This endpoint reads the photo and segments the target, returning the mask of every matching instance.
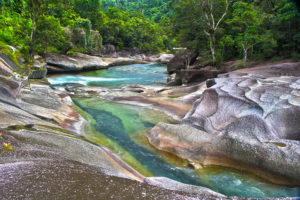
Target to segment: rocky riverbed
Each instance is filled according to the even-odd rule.
[[[2,58],[0,64],[1,71],[0,78],[0,114],[1,118],[0,129],[3,134],[1,141],[8,141],[13,145],[12,153],[4,152],[0,158],[1,182],[1,188],[0,192],[2,199],[96,199],[102,198],[109,199],[160,199],[165,198],[174,199],[225,198],[225,196],[204,188],[191,186],[172,181],[166,178],[146,178],[121,160],[109,150],[86,140],[82,134],[89,124],[72,108],[73,102],[66,93],[52,90],[47,82],[39,81],[28,81],[27,77],[17,77],[13,72],[13,68]]]
[[[298,184],[293,183],[289,183],[290,179],[277,174],[273,175],[272,170],[262,169],[258,167],[251,170],[240,167],[246,165],[241,162],[232,166],[228,164],[230,160],[225,157],[221,157],[215,158],[219,163],[202,163],[195,159],[183,155],[183,153],[201,156],[197,153],[201,147],[202,143],[197,143],[196,138],[200,138],[198,131],[197,126],[186,123],[184,121],[188,114],[194,109],[196,102],[203,98],[203,95],[217,85],[217,81],[222,80],[220,87],[229,87],[225,84],[234,83],[235,78],[240,81],[250,75],[253,79],[268,79],[268,76],[274,76],[274,72],[279,80],[282,75],[279,70],[283,68],[291,73],[297,71],[298,63],[286,63],[277,66],[273,65],[250,69],[233,72],[227,75],[223,75],[218,79],[211,79],[206,82],[189,86],[175,88],[162,86],[132,85],[121,87],[122,83],[117,80],[117,77],[133,79],[138,76],[131,77],[130,73],[121,77],[117,76],[110,84],[113,88],[99,87],[105,83],[105,78],[111,76],[105,72],[84,74],[73,76],[77,79],[71,79],[67,76],[56,77],[50,80],[54,83],[60,82],[69,93],[75,96],[80,96],[86,98],[92,97],[107,100],[111,102],[149,108],[162,111],[175,120],[178,120],[180,124],[176,124],[160,123],[147,134],[150,142],[157,148],[174,154],[186,160],[198,171],[206,168],[210,166],[224,166],[250,172],[269,181],[282,184],[289,184],[292,189],[296,192],[292,196],[297,195],[297,188],[293,186]],[[83,108],[90,114],[96,117],[95,120],[104,117],[104,113],[107,111],[111,112],[115,117],[122,116],[127,108],[112,104],[107,106],[99,100],[84,101]],[[267,194],[258,191],[266,186],[259,186],[255,191],[253,186],[244,187],[244,192],[238,194],[242,196],[246,195],[258,197],[262,197]],[[126,67],[114,68],[106,72],[116,75],[116,71],[121,70],[131,71],[138,75],[140,72],[134,66]],[[75,85],[67,82],[78,79],[79,80],[86,80],[88,85],[97,85],[97,87]],[[222,191],[228,194],[237,194],[240,186],[236,185],[236,191],[231,193],[222,189],[216,185],[218,191]],[[99,130],[103,130],[109,134],[113,133],[114,131],[99,125]],[[120,119],[126,128],[126,122],[130,117],[125,118],[115,119],[113,120],[118,123]],[[205,141],[209,143],[209,139],[216,136],[207,134],[202,136]],[[88,80],[96,81],[96,78],[91,75],[100,75],[101,79],[97,80],[99,82],[88,83]],[[122,112],[114,112],[112,107],[118,107]],[[265,78],[257,76],[257,74],[264,74]],[[277,83],[273,77],[272,83],[276,85]],[[229,181],[226,189],[231,188]],[[94,105],[96,101],[100,102],[98,106]],[[205,108],[210,109],[211,105],[206,105]],[[138,69],[142,69],[142,66],[136,65]],[[232,105],[240,106],[233,101]],[[166,129],[173,126],[173,130]],[[160,127],[167,126],[165,130]],[[235,180],[237,184],[241,180]],[[219,185],[217,179],[215,184]],[[269,193],[269,196],[276,195]],[[146,76],[142,78],[146,81]],[[241,115],[245,112],[241,110]],[[224,115],[217,113],[221,117]],[[249,114],[246,110],[245,115]],[[221,103],[226,101],[222,99]],[[243,157],[247,158],[245,153]],[[123,131],[121,128],[118,132]],[[150,71],[146,73],[154,73]],[[226,187],[225,183],[222,187]],[[247,157],[251,160],[253,158]],[[222,178],[220,177],[220,184]]]
[[[188,161],[190,165],[197,169],[212,165],[224,166],[250,172],[275,183],[299,185],[299,127],[297,123],[299,112],[299,63],[289,63],[242,70],[223,75],[216,79],[186,87],[173,88],[161,86],[132,85],[119,88],[88,87],[84,85],[67,84],[63,86],[67,92],[55,90],[45,81],[30,81],[25,77],[15,76],[9,63],[2,59],[0,63],[1,74],[0,79],[0,114],[1,118],[0,127],[4,135],[2,140],[11,142],[14,147],[13,153],[4,153],[1,159],[1,196],[7,199],[41,198],[46,199],[82,199],[86,198],[91,199],[162,199],[229,199],[226,196],[203,187],[188,185],[165,178],[147,178],[127,164],[108,149],[89,140],[84,133],[91,128],[89,124],[78,112],[74,102],[67,93],[80,97],[94,97],[119,103],[151,108],[164,112],[180,124],[159,123],[148,132],[147,136],[152,145],[161,150],[169,152]],[[93,110],[86,109],[87,114]],[[293,189],[296,195],[297,188]]]

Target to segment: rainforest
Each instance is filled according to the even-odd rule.
[[[300,9],[298,1],[286,0],[36,0],[0,0],[0,193],[1,199],[146,199],[295,199],[300,198]]]

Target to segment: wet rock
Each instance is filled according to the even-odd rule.
[[[185,159],[198,162],[204,165],[220,165],[248,171],[276,183],[294,185],[300,185],[300,126],[298,122],[300,115],[300,79],[299,75],[300,69],[300,63],[287,63],[274,66],[267,66],[236,71],[215,79],[216,84],[198,94],[202,94],[195,99],[193,107],[181,121],[180,125],[159,124],[151,130],[148,136],[150,142],[159,149],[173,153]],[[195,97],[190,96],[186,101]]]

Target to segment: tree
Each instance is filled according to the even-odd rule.
[[[224,18],[227,15],[229,3],[228,0],[225,1],[225,3],[219,0],[203,0],[199,1],[194,2],[200,4],[201,11],[199,12],[203,12],[203,16],[200,16],[205,24],[203,32],[209,37],[210,45],[210,49],[212,57],[214,64],[216,61],[216,32]],[[220,10],[223,9],[223,11]]]
[[[237,45],[242,48],[243,56],[243,62],[244,66],[246,66],[248,54],[249,49],[253,48],[256,45],[263,42],[268,42],[270,47],[275,45],[276,43],[271,32],[262,27],[263,23],[267,16],[266,14],[261,11],[256,7],[252,4],[240,1],[236,1],[232,6],[233,10],[232,14],[232,18],[227,21],[228,23],[232,25],[235,32],[234,39]]]
[[[52,20],[54,23],[54,17],[53,19],[47,18],[49,19],[42,18],[44,19],[40,20],[41,16],[49,16],[54,14],[56,13],[51,13],[51,12],[55,6],[57,7],[61,7],[65,3],[59,0],[26,0],[27,7],[29,16],[31,20],[31,29],[29,45],[29,54],[31,58],[35,50],[39,49],[39,47],[35,45],[39,45],[40,44],[34,40],[36,40],[42,42],[46,35],[36,34],[37,28],[39,26],[38,22],[45,22],[48,20]],[[45,30],[39,29],[40,33],[41,32]],[[44,24],[40,26],[43,28],[45,24]],[[54,27],[52,26],[48,28],[52,29]],[[58,36],[61,32],[57,32]],[[57,28],[61,28],[60,26]],[[44,27],[47,28],[49,27]],[[37,38],[40,37],[42,38]]]
[[[33,42],[34,52],[43,55],[48,52],[59,51],[60,51],[64,52],[65,42],[65,38],[63,30],[58,19],[52,16],[43,15],[39,17],[37,25],[37,29],[35,33],[35,39]]]
[[[77,13],[79,13],[82,18],[86,18],[90,20],[93,26],[94,25],[96,24],[99,17],[101,17],[100,10],[101,12],[102,6],[101,1],[99,0],[75,0],[74,3],[74,8]]]
[[[217,35],[223,21],[228,13],[229,5],[229,0],[177,0],[174,5],[175,15],[173,21],[175,32],[178,32],[177,36],[178,40],[183,47],[187,47],[195,51],[201,50],[203,55],[209,52],[211,57],[214,64],[216,63],[216,54],[218,41],[216,40],[218,39]],[[204,48],[206,52],[202,52]],[[209,41],[209,44],[206,42]]]
[[[27,3],[28,9],[32,23],[32,25],[30,37],[30,45],[29,50],[30,48],[30,54],[32,54],[33,46],[33,41],[34,33],[36,29],[36,21],[38,18],[40,14],[41,9],[42,1],[38,0],[27,0]]]
[[[287,0],[281,0],[279,4],[278,3],[278,8],[275,21],[273,27],[272,26],[272,31],[278,43],[277,51],[279,55],[285,57],[289,57],[291,56],[297,59],[300,59],[300,13],[297,9],[295,5],[291,2]],[[282,51],[283,48],[286,51]]]

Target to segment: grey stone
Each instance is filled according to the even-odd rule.
[[[220,165],[249,171],[257,175],[276,183],[293,185],[299,185],[300,181],[300,126],[299,122],[300,116],[300,63],[284,63],[279,65],[258,67],[232,72],[214,79],[214,85],[204,91],[194,92],[195,95],[189,95],[179,98],[187,102],[193,102],[193,107],[181,121],[181,125],[171,125],[160,123],[150,131],[147,135],[151,143],[159,149],[173,153],[185,159],[205,165]]]
[[[104,62],[103,61],[100,57],[85,55],[86,54],[77,53],[77,55],[75,56],[70,56],[58,54],[51,54],[46,56],[46,63],[51,66],[55,66],[63,69],[63,71],[81,71],[86,70],[103,69],[107,68],[108,64]],[[53,68],[49,68],[50,71]]]

